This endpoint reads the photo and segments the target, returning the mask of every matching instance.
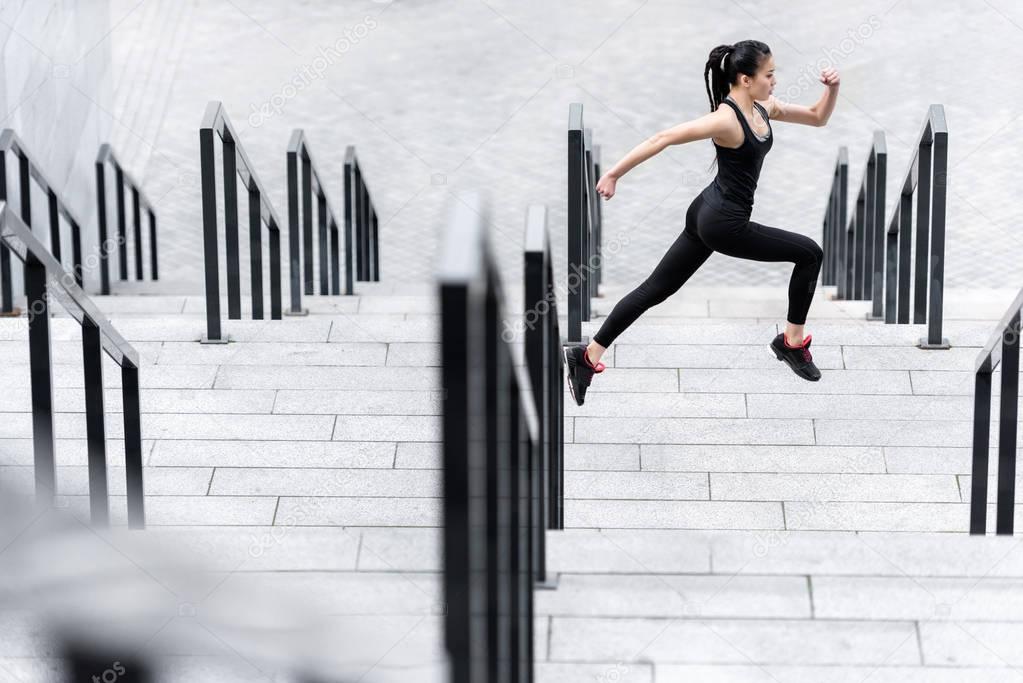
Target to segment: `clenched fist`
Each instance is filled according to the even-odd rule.
[[[599,180],[596,185],[596,188],[599,194],[607,200],[614,196],[617,179],[609,174],[605,173]]]

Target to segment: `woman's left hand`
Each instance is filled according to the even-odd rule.
[[[837,69],[829,67],[821,70],[820,77],[821,82],[827,86],[832,87],[837,87],[840,82],[840,78]]]

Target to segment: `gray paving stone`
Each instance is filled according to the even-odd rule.
[[[442,493],[440,473],[432,471],[381,469],[291,468],[277,467],[247,467],[218,468],[213,476],[209,491],[210,495],[234,495],[396,497],[405,498],[428,497],[440,497]]]
[[[254,367],[248,366],[224,366],[217,375],[216,388],[253,389],[323,389],[330,390],[363,389],[371,386],[374,390],[435,391],[440,390],[440,377],[437,371],[425,372],[421,369],[409,367],[300,367],[272,366]]]
[[[358,569],[369,571],[428,571],[439,572],[443,571],[443,530],[436,528],[368,528],[360,530],[352,528],[349,532],[361,534],[358,558]]]
[[[746,417],[746,409],[744,396],[740,394],[689,395],[680,393],[623,392],[601,393],[604,388],[602,384],[593,392],[587,394],[584,406],[578,406],[570,399],[565,406],[565,416],[663,417]]]
[[[874,666],[870,665],[848,666],[827,666],[731,665],[669,665],[657,666],[657,683],[682,683],[686,681],[706,681],[710,683],[770,683],[774,681],[784,681],[788,683],[861,683],[867,676],[871,682],[886,683],[988,683],[999,680],[1007,674],[1005,668],[989,667],[985,668],[971,667]]]
[[[211,388],[218,369],[212,366],[200,366],[188,367],[155,365],[142,367],[139,372],[140,389],[159,388],[183,388],[190,389]],[[84,388],[84,378],[81,366],[54,365],[52,375],[54,388]],[[29,388],[31,384],[27,366],[13,366],[4,370],[4,379],[8,386],[14,388]],[[111,363],[105,363],[103,370],[104,388],[109,389],[121,389],[121,373],[119,368]]]
[[[16,438],[14,439],[0,439],[0,465],[9,466],[25,466],[34,464],[34,450],[32,438]],[[55,462],[57,466],[66,466],[83,465],[88,462],[88,447],[85,439],[75,439],[55,438]],[[124,441],[120,439],[112,439],[108,437],[106,442],[108,457],[112,454],[119,454],[124,455]],[[143,438],[142,447],[143,458],[148,458],[154,445],[154,441]]]
[[[640,469],[640,446],[635,444],[574,444],[566,443],[564,447],[565,470],[611,470],[632,471]]]
[[[144,495],[149,496],[175,495],[206,496],[213,472],[212,468],[192,468],[178,467],[170,468],[146,467],[143,475]],[[62,466],[57,468],[57,492],[64,495],[89,495],[89,479],[88,466],[78,466]],[[27,466],[0,467],[0,481],[12,486],[15,491],[34,492],[34,467]],[[109,494],[124,496],[126,492],[126,472],[124,467],[109,463],[123,461],[116,451],[108,451],[107,481]]]
[[[725,444],[716,445],[698,444],[675,445],[641,444],[640,451],[642,469],[651,471],[768,472],[876,473],[885,471],[882,449],[878,447],[803,445],[789,445],[782,447],[773,445]]]
[[[813,402],[779,401],[777,395],[752,393],[747,396],[749,417],[783,417],[860,419],[869,420],[881,415],[893,420],[955,420],[972,419],[973,411],[972,398],[963,396],[901,396],[866,394],[843,395],[839,394],[824,394],[816,396]]]
[[[824,621],[791,619],[707,620],[563,618],[554,617],[551,631],[551,657],[556,660],[584,661],[631,660],[641,654],[645,661],[652,661],[659,665],[674,662],[764,664],[915,664],[921,661],[913,622]]]
[[[366,440],[439,441],[442,437],[440,416],[396,415],[338,415],[333,434],[333,440]]]
[[[273,519],[276,499],[271,497],[251,496],[225,496],[213,497],[204,496],[148,496],[145,502],[146,526],[179,525],[229,526],[242,525],[267,526]],[[89,519],[88,496],[69,496],[61,496],[61,505],[65,500],[68,508],[82,521]],[[111,524],[121,526],[127,525],[126,500],[123,496],[110,496]]]
[[[879,349],[852,345],[842,348],[846,367],[852,369],[927,370],[942,371],[972,371],[979,349],[968,347],[956,347],[944,350],[927,350],[915,348],[897,347]]]
[[[290,344],[266,343],[211,345],[180,343],[168,343],[164,345],[158,360],[158,364],[173,365],[209,364],[214,365],[253,365],[257,366],[274,365],[280,366],[293,365],[328,366],[383,366],[387,349],[386,345],[379,343],[319,343],[294,343]]]
[[[792,576],[785,577],[645,575],[640,574],[604,575],[560,574],[556,591],[539,591],[536,596],[536,612],[555,616],[715,618],[809,618],[811,614],[810,597],[804,577]]]
[[[360,467],[389,468],[393,466],[395,449],[394,442],[353,442],[312,441],[196,440],[165,439],[156,442],[148,463],[157,466],[269,467],[332,467],[349,468]]]
[[[616,394],[624,392],[651,392],[660,393],[677,392],[679,387],[678,378],[678,371],[674,369],[632,369],[616,368],[612,372],[609,368],[599,375],[595,375],[586,396],[586,401],[595,401],[597,396],[602,393]],[[566,383],[565,389],[566,401],[566,415],[568,410],[567,403],[573,401]],[[614,400],[615,396],[609,400]]]
[[[284,389],[276,392],[275,413],[288,414],[325,414],[408,415],[441,415],[443,390],[407,391],[360,389],[342,390],[312,390]]]
[[[582,528],[723,529],[735,528],[754,529],[783,528],[781,504],[760,502],[686,501],[598,501],[580,500],[565,509],[565,527]]]
[[[794,502],[788,501],[784,503],[787,529],[851,530],[878,531],[896,529],[904,531],[928,532],[933,531],[960,532],[965,533],[969,527],[969,513],[967,504],[942,503],[842,502]]]
[[[894,473],[945,473],[956,474],[970,472],[971,468],[972,448],[953,447],[884,446],[884,452],[887,471]]]
[[[919,623],[920,639],[924,662],[930,665],[959,667],[968,666],[980,666],[997,667],[1008,673],[1012,671],[1023,662],[1018,643],[1023,630],[1018,622],[989,621],[976,622],[963,621],[929,620]]]
[[[895,577],[823,577],[813,576],[810,580],[812,585],[815,613],[818,618],[843,619],[909,619],[957,622],[966,621],[1022,621],[1019,602],[1020,580],[996,577],[962,578]]]
[[[566,529],[546,534],[548,572],[635,574],[659,573],[709,573],[711,537],[704,532],[651,529]]]
[[[640,472],[595,472],[591,471],[579,472],[565,472],[565,497],[570,499],[617,500],[709,500],[709,495],[706,475],[694,473]]]
[[[652,664],[620,661],[616,662],[608,661],[596,663],[567,663],[561,662],[539,663],[535,671],[539,683],[588,683],[603,678],[607,680],[626,680],[632,683],[654,683]]]
[[[717,500],[773,500],[818,502],[847,501],[960,502],[959,490],[954,476],[947,475],[848,474],[830,473],[737,473],[715,472],[710,474],[711,498]]]
[[[698,368],[773,368],[779,363],[766,343],[757,345],[667,344],[620,344],[617,367],[661,367]],[[813,345],[814,363],[820,368],[844,368],[840,346],[825,346],[817,347]]]
[[[705,418],[598,418],[576,417],[576,442],[611,443],[688,443],[807,444],[814,443],[812,424],[806,420]]]
[[[367,341],[406,342],[438,342],[440,330],[439,321],[419,320],[394,322],[365,319],[355,316],[344,319],[335,319],[330,331],[329,342],[363,342]]]
[[[404,343],[400,342],[388,344],[386,364],[396,366],[431,367],[440,367],[440,344],[424,342],[420,343]]]
[[[438,299],[434,292],[428,294],[420,295],[363,295],[359,297],[358,313],[391,312],[438,313]]]
[[[438,442],[411,442],[403,441],[397,443],[394,467],[414,469],[420,468],[437,469],[442,468],[442,445]]]
[[[956,420],[934,421],[908,420],[892,420],[888,421],[862,420],[816,419],[814,423],[818,442],[823,444],[846,445],[858,444],[888,446],[940,446],[964,447],[972,444],[973,425],[972,421]]]
[[[776,361],[776,367],[771,370],[747,369],[705,369],[691,368],[680,371],[681,392],[730,392],[785,395],[783,394],[913,394],[908,373],[896,371],[854,370],[838,370],[822,371],[821,381],[809,382],[797,376],[785,365]]]
[[[914,394],[927,395],[961,395],[973,397],[975,390],[975,376],[973,372],[959,371],[946,371],[914,370],[910,372]],[[1001,387],[1000,372],[992,383],[992,397],[1001,396]]]
[[[291,525],[385,526],[436,527],[441,525],[441,501],[437,499],[419,498],[383,500],[379,498],[325,497],[321,498],[303,497],[281,497],[277,515],[277,524]]]

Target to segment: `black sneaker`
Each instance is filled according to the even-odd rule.
[[[569,387],[572,395],[578,406],[583,405],[586,391],[594,374],[603,371],[604,363],[599,363],[595,366],[591,364],[586,352],[586,344],[579,343],[563,346],[563,353],[565,361]]]
[[[794,347],[788,344],[782,331],[773,339],[770,345],[778,360],[786,362],[796,374],[809,381],[818,381],[822,374],[813,362],[809,347],[813,335],[807,335],[800,346]]]

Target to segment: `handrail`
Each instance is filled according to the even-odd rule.
[[[599,153],[592,144],[592,130],[583,126],[583,104],[571,102],[569,110],[568,137],[568,212],[568,262],[567,266],[568,312],[568,338],[572,341],[582,341],[582,322],[591,319],[591,298],[598,295],[601,260],[600,223],[602,214],[595,188],[597,168],[594,163],[595,158],[599,164]]]
[[[533,594],[535,586],[536,539],[543,520],[530,512],[536,509],[541,451],[535,402],[525,368],[514,361],[511,344],[502,335],[504,295],[487,236],[488,210],[477,194],[456,200],[443,236],[437,272],[441,315],[441,368],[445,396],[442,422],[444,467],[444,574],[445,638],[454,683],[490,680],[533,680]]]
[[[216,184],[215,173],[214,132],[222,139],[223,151],[225,248],[227,264],[228,306],[228,319],[241,319],[238,243],[237,180],[241,178],[243,187],[248,191],[250,227],[249,240],[252,310],[252,319],[263,319],[262,245],[261,230],[264,224],[269,234],[271,319],[281,319],[281,283],[279,219],[266,191],[244,150],[221,102],[211,101],[207,106],[199,132],[200,147],[207,323],[207,333],[202,341],[206,343],[227,343],[221,336]]]
[[[1013,534],[1016,458],[1018,421],[1021,314],[1023,310],[1023,290],[1020,290],[977,357],[975,364],[974,412],[971,481],[970,534],[985,534],[987,512],[992,376],[996,368],[1001,365],[1001,389],[999,419],[997,500],[996,505],[996,534],[1009,535]]]
[[[378,221],[377,214],[354,147],[350,145],[345,150],[344,167],[346,267],[346,294],[353,294],[353,269],[355,279],[362,281],[380,281]]]
[[[833,173],[831,187],[822,227],[822,247],[824,254],[824,261],[822,269],[822,284],[832,286],[844,281],[845,271],[843,258],[846,246],[845,229],[847,219],[848,187],[848,148],[843,145],[839,149]]]
[[[887,148],[884,130],[875,130],[858,191],[855,208],[846,228],[846,245],[844,266],[845,282],[839,282],[838,299],[871,300],[875,307],[867,317],[871,319],[880,318],[879,304],[883,282],[878,275],[882,243],[886,190]]]
[[[928,323],[928,336],[919,341],[918,346],[925,349],[949,349],[949,341],[942,337],[948,155],[948,131],[942,104],[931,104],[929,108],[904,180],[901,187],[899,203],[889,223],[887,239],[888,290],[886,300],[886,322],[909,323],[910,258],[913,241],[911,230],[902,227],[912,228],[912,202],[914,191],[917,195],[917,224],[913,324]]]
[[[538,514],[550,529],[564,529],[564,394],[561,382],[564,375],[562,348],[551,246],[547,222],[547,209],[545,205],[531,205],[527,212],[524,241],[525,263],[525,309],[524,313],[525,337],[525,355],[540,424],[540,444],[544,459],[538,468],[542,478]],[[544,539],[541,532],[538,539],[537,575],[540,582],[546,581]]]
[[[117,238],[119,261],[119,280],[128,280],[125,196],[125,183],[131,189],[132,202],[135,272],[136,280],[143,280],[142,224],[141,217],[142,209],[147,214],[149,229],[150,268],[152,281],[159,280],[157,237],[157,221],[155,208],[137,180],[129,173],[118,159],[109,143],[102,143],[95,162],[101,278],[101,294],[110,294],[107,203],[106,184],[106,166],[111,165],[115,172],[115,184],[117,201]]]
[[[39,163],[32,157],[27,147],[13,129],[8,128],[0,132],[0,201],[8,201],[6,165],[8,152],[13,152],[18,158],[19,193],[21,218],[28,226],[32,226],[31,203],[31,179],[35,180],[47,197],[51,248],[57,261],[62,261],[62,249],[60,234],[60,217],[63,216],[70,226],[72,243],[72,270],[76,283],[81,287],[83,283],[82,264],[81,223],[70,208],[61,198],[57,189],[46,177]],[[0,311],[6,314],[14,313],[12,293],[10,260],[6,247],[0,245]]]
[[[102,370],[102,352],[106,352],[122,370],[122,385],[128,516],[129,527],[138,528],[144,527],[143,475],[138,371],[139,354],[117,331],[84,293],[74,277],[36,237],[27,223],[13,211],[6,201],[0,201],[0,242],[18,257],[24,264],[28,315],[33,426],[33,440],[37,502],[53,505],[56,488],[56,479],[49,297],[55,298],[82,327],[91,515],[94,524],[107,525],[109,520]]]
[[[302,283],[304,279],[304,294],[314,295],[314,277],[313,258],[314,246],[312,226],[312,200],[314,183],[317,199],[319,273],[321,295],[340,293],[340,267],[338,225],[337,215],[332,206],[318,167],[314,160],[307,137],[302,129],[294,129],[287,147],[287,172],[291,300],[290,315],[300,315],[306,312],[301,309]],[[302,165],[301,200],[302,228],[299,227],[299,159]],[[328,247],[328,228],[330,233],[330,242]],[[299,240],[300,232],[302,237],[301,247]]]

